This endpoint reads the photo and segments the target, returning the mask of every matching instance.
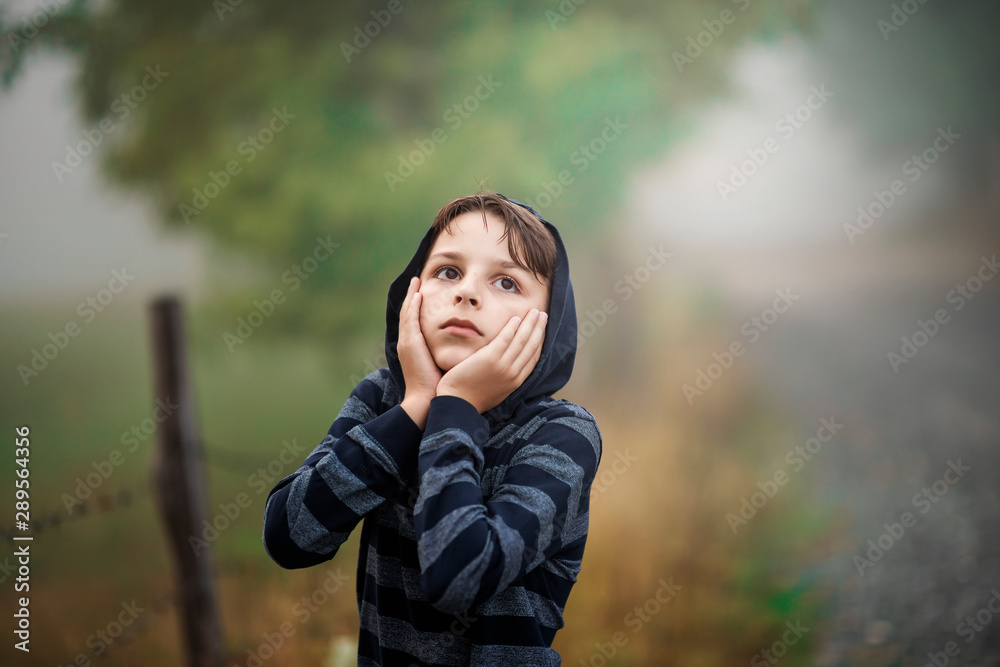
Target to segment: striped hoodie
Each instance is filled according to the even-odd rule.
[[[277,483],[269,494],[265,510],[263,540],[268,555],[283,568],[302,568],[330,561],[358,523],[362,521],[356,590],[360,621],[358,665],[537,666],[560,665],[560,656],[550,645],[563,622],[563,611],[580,569],[587,535],[590,489],[601,457],[601,436],[593,415],[573,403],[551,397],[571,376],[577,341],[576,315],[567,257],[557,229],[544,221],[556,241],[558,257],[552,284],[548,326],[540,358],[528,379],[499,406],[481,415],[464,398],[445,396],[433,398],[423,433],[400,406],[405,388],[396,349],[399,311],[411,276],[419,275],[429,244],[429,229],[409,264],[389,288],[385,354],[389,366],[372,372],[353,389],[328,433],[297,471]]]

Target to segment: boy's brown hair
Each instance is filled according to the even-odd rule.
[[[506,228],[500,239],[506,238],[511,259],[520,266],[532,272],[536,279],[543,276],[551,289],[557,256],[555,241],[543,222],[526,208],[514,203],[502,195],[491,192],[482,192],[452,200],[439,211],[433,223],[429,246],[433,245],[442,232],[449,231],[453,220],[460,215],[469,212],[482,211],[484,225],[488,224],[484,213],[488,212],[502,219]]]

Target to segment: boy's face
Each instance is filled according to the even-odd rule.
[[[483,226],[483,211],[472,211],[457,216],[452,222],[450,230],[441,233],[429,251],[420,275],[420,291],[423,301],[420,310],[420,326],[430,352],[439,368],[446,372],[494,339],[512,316],[525,317],[532,307],[544,312],[548,309],[548,281],[538,282],[531,271],[516,264],[509,255],[506,239],[500,240],[505,228],[503,220],[487,212],[488,229]],[[454,320],[463,320],[466,327],[449,324]]]

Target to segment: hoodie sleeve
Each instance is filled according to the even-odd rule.
[[[506,467],[491,497],[485,501],[479,483],[485,461],[481,449],[489,426],[473,405],[458,397],[444,396],[432,400],[418,461],[420,488],[414,512],[422,585],[431,605],[447,613],[459,613],[486,601],[563,548],[586,539],[590,490],[600,458],[601,439],[593,417],[581,409],[553,416],[522,444]]]
[[[356,525],[363,517],[397,492],[416,465],[421,431],[399,404],[378,415],[388,375],[383,371],[376,371],[361,381],[348,398],[326,437],[307,458],[297,471],[280,481],[269,493],[264,512],[263,542],[268,555],[279,565],[288,569],[308,567],[331,559]]]

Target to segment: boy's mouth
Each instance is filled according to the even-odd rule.
[[[481,336],[482,334],[476,326],[471,321],[455,318],[451,318],[440,327],[449,333],[459,336],[472,337]]]

